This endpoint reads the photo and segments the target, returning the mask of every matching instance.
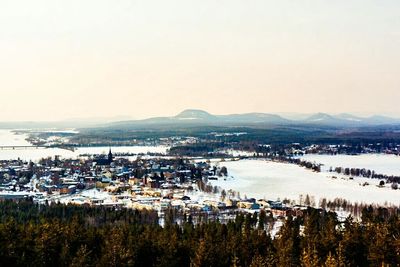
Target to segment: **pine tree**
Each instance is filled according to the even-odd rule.
[[[333,256],[331,252],[330,251],[325,261],[324,267],[338,267],[338,263],[334,256]]]
[[[319,259],[317,251],[315,247],[312,248],[312,250],[310,246],[303,250],[303,252],[301,258],[301,266],[304,267],[316,267],[320,266],[319,263]]]
[[[292,217],[288,217],[278,234],[278,237],[276,241],[277,253],[277,262],[278,266],[299,266],[300,262],[300,243],[299,224],[297,220],[293,220]]]
[[[341,242],[339,242],[337,253],[337,267],[344,267],[348,265],[346,262],[346,261],[343,251],[343,246]]]
[[[263,257],[258,254],[256,254],[252,259],[251,264],[250,262],[250,267],[264,267],[268,266],[266,261],[264,257]]]
[[[265,224],[267,217],[265,210],[262,209],[260,212],[259,216],[258,225],[258,229],[260,230],[264,230],[265,226]]]
[[[204,239],[201,239],[196,250],[194,258],[191,261],[190,267],[204,267],[208,266],[207,261],[207,252],[206,243]]]
[[[86,245],[82,245],[78,250],[75,257],[72,260],[70,267],[86,267],[90,266],[91,261],[90,256],[91,252],[87,247]]]
[[[232,259],[231,264],[230,266],[233,267],[240,267],[240,263],[239,259],[236,254],[237,253],[235,253]]]

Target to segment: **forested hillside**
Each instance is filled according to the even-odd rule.
[[[0,266],[7,266],[398,266],[400,262],[400,219],[398,214],[390,214],[384,209],[364,209],[361,222],[356,222],[350,218],[340,223],[335,214],[310,208],[301,218],[287,218],[279,233],[272,239],[264,230],[267,219],[264,212],[253,215],[238,214],[235,220],[225,224],[210,222],[193,225],[189,216],[179,226],[173,222],[173,217],[167,217],[164,227],[159,226],[157,215],[150,212],[141,212],[130,210],[115,210],[111,208],[66,206],[61,205],[39,206],[24,202],[18,203],[5,201],[0,203]]]

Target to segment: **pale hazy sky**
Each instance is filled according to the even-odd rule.
[[[200,0],[196,1],[184,0],[135,1],[131,0],[24,0],[0,0],[0,93],[1,99],[0,120],[53,120],[81,117],[127,115],[138,118],[160,115],[172,115],[186,108],[200,108],[216,114],[247,112],[344,112],[400,114],[400,0],[394,0],[290,0]]]

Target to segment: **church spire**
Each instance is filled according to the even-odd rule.
[[[111,147],[110,147],[108,155],[108,160],[110,164],[113,160],[113,155],[111,149]]]

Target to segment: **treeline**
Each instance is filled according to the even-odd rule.
[[[395,183],[399,183],[400,181],[400,176],[388,175],[375,173],[375,171],[363,168],[350,168],[337,167],[329,169],[331,172],[335,172],[339,174],[343,174],[349,176],[359,176],[367,178],[380,179],[386,180],[388,182]]]
[[[400,208],[392,203],[387,202],[382,205],[386,208],[379,208],[383,206],[375,204],[371,205],[362,202],[361,203],[357,202],[352,202],[342,198],[336,198],[332,200],[328,200],[325,198],[319,199],[319,207],[323,209],[327,209],[331,211],[342,211],[358,219],[362,216],[362,212],[367,208],[372,208],[380,213],[380,216],[389,217],[398,214]]]
[[[170,155],[189,156],[194,156],[215,157],[224,157],[228,156],[224,153],[221,153],[217,152],[218,149],[226,147],[224,142],[199,142],[199,143],[184,145],[172,147],[168,150]]]
[[[268,218],[264,211],[253,214],[237,214],[235,219],[225,224],[214,221],[193,225],[190,215],[178,226],[171,216],[166,216],[165,226],[161,227],[151,213],[128,210],[115,210],[108,208],[95,208],[57,205],[51,206],[36,206],[29,203],[17,203],[5,201],[0,203],[0,266],[7,266],[398,266],[400,262],[400,219],[398,214],[390,215],[380,209],[366,208],[362,211],[362,222],[357,222],[349,218],[340,223],[334,213],[309,208],[302,216],[296,218],[288,217],[274,239],[265,230]],[[96,216],[101,217],[100,221],[96,221]]]
[[[321,168],[322,164],[308,161],[302,160],[304,159],[290,157],[282,156],[270,156],[272,157],[268,157],[272,160],[286,163],[295,164],[299,166],[304,167],[307,169],[309,169],[316,172],[321,172]]]
[[[0,201],[0,222],[4,222],[11,218],[16,224],[38,223],[44,220],[51,220],[55,219],[60,221],[68,223],[72,220],[77,220],[83,226],[87,225],[96,227],[120,225],[125,224],[158,224],[159,219],[157,213],[153,211],[141,211],[130,209],[126,209],[101,206],[96,207],[92,207],[84,205],[80,206],[74,205],[53,204],[42,205],[36,204],[30,199],[17,202],[8,200]]]
[[[362,168],[351,168],[337,167],[333,168],[331,167],[329,171],[334,172],[348,176],[362,177],[366,178],[377,179],[381,179],[391,183],[396,183],[393,187],[393,189],[397,189],[397,182],[400,183],[400,176],[390,175],[381,174],[377,173],[373,170]],[[293,164],[296,164],[302,167],[313,170],[320,173],[322,164],[317,163],[303,160],[299,158],[295,158],[282,156],[278,156],[276,157],[270,157],[271,159]]]

